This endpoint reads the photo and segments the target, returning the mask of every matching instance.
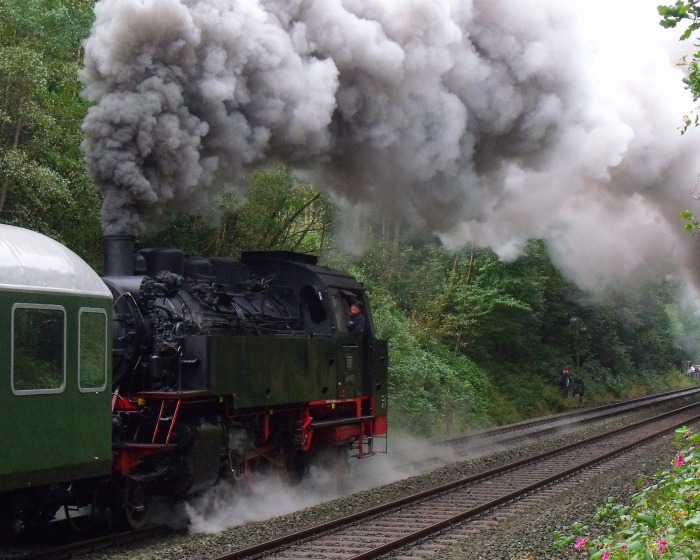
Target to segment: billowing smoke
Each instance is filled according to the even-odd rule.
[[[338,200],[374,215],[391,212],[456,247],[469,243],[492,247],[504,259],[516,257],[530,237],[547,238],[559,265],[585,288],[596,289],[615,279],[674,262],[698,271],[692,237],[685,234],[678,213],[689,207],[700,163],[697,134],[680,135],[681,116],[690,103],[677,62],[682,53],[676,32],[660,28],[654,1],[465,0],[99,0],[91,37],[85,42],[84,93],[94,104],[86,119],[84,149],[92,177],[104,193],[103,220],[106,233],[140,232],[167,210],[202,211],[223,188],[245,188],[247,172],[266,162],[278,159],[309,173]]]

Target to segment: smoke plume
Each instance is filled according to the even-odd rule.
[[[675,31],[661,29],[651,0],[594,1],[527,0],[99,0],[91,36],[85,41],[84,94],[94,103],[84,123],[84,149],[90,173],[104,195],[103,222],[107,233],[138,233],[167,210],[202,211],[223,188],[245,188],[247,172],[265,162],[278,159],[312,175],[338,200],[374,215],[391,212],[456,247],[469,243],[491,247],[504,259],[516,258],[529,238],[546,238],[560,267],[583,287],[593,290],[648,269],[678,262],[689,271],[700,271],[692,237],[685,234],[678,213],[689,207],[700,164],[697,133],[679,134],[680,119],[690,103],[677,62],[683,53]]]

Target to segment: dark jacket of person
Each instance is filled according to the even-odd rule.
[[[351,308],[351,318],[348,324],[348,330],[350,334],[359,335],[364,333],[366,321],[361,307],[353,305]],[[357,312],[353,313],[352,310],[355,307]]]

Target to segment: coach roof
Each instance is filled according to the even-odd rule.
[[[58,242],[42,234],[18,227],[0,224],[0,288],[8,288],[18,290],[72,293],[78,295],[87,295],[111,298],[111,293],[99,276],[83,259]]]

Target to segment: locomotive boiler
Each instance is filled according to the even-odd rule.
[[[316,257],[290,252],[248,252],[239,259],[194,257],[172,248],[135,249],[132,236],[105,237],[105,275],[97,283],[87,266],[73,255],[67,266],[75,268],[60,279],[50,265],[60,245],[34,233],[2,225],[6,254],[27,253],[11,267],[0,268],[0,339],[10,352],[0,357],[5,385],[0,394],[14,413],[32,410],[27,429],[3,444],[13,446],[15,459],[0,467],[0,522],[29,524],[49,520],[60,506],[69,514],[84,508],[110,511],[133,528],[145,524],[150,497],[158,494],[179,499],[198,493],[224,479],[249,480],[257,471],[275,469],[294,482],[309,474],[310,467],[374,454],[376,437],[387,435],[387,344],[376,338],[367,293],[353,277],[319,264]],[[363,311],[361,323],[349,313],[353,303]],[[66,447],[54,457],[40,449]],[[87,273],[91,274],[89,289],[83,287]]]

